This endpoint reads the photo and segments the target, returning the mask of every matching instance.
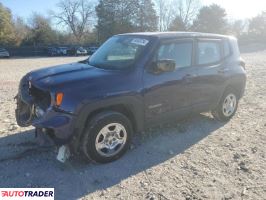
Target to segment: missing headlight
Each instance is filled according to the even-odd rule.
[[[45,113],[45,111],[38,106],[36,106],[35,109],[35,114],[37,118],[38,118],[42,117]]]

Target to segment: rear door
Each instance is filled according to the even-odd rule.
[[[223,52],[222,39],[197,39],[195,51],[196,56],[196,60],[195,62],[198,68],[197,73],[198,76],[195,82],[197,86],[197,89],[194,94],[196,98],[193,98],[192,103],[196,111],[207,111],[212,108],[212,106],[216,103],[220,96],[222,92],[224,86],[225,78],[224,74],[225,72],[223,61]]]

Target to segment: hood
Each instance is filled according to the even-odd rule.
[[[79,63],[72,63],[70,64],[60,65],[56,66],[33,71],[28,74],[28,80],[29,80],[36,86],[43,89],[49,89],[53,87],[62,85],[66,86],[66,84],[75,82],[79,82],[82,81],[82,85],[88,83],[89,79],[91,80],[95,78],[102,77],[112,74],[114,72],[110,70],[106,70],[94,67],[87,64]]]

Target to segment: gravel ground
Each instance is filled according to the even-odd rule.
[[[63,165],[55,160],[56,152],[55,148],[40,149],[35,143],[33,127],[19,128],[16,124],[14,115],[15,103],[13,99],[17,91],[19,80],[26,72],[43,67],[77,61],[83,58],[31,58],[0,60],[0,187],[55,187],[56,199],[182,199],[225,199],[266,199],[266,137],[265,133],[266,119],[266,51],[252,53],[242,55],[247,62],[247,70],[248,78],[246,94],[240,103],[238,111],[233,119],[226,124],[217,122],[208,114],[202,114],[175,124],[147,131],[146,134],[139,134],[134,141],[131,150],[118,161],[104,165],[88,164],[76,158]]]

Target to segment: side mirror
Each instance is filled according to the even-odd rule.
[[[167,59],[163,60],[158,60],[155,64],[154,62],[153,72],[155,73],[170,72],[174,71],[176,68],[176,64],[175,60],[170,59]]]

